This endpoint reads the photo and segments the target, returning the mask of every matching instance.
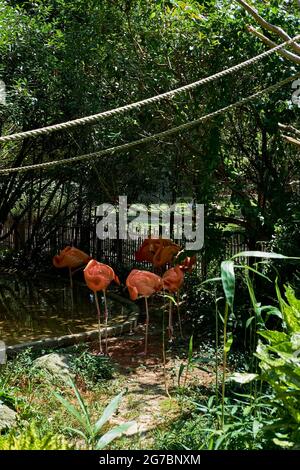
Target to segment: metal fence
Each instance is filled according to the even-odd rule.
[[[12,231],[12,225],[10,221],[2,227],[0,245],[0,249],[20,250],[25,247],[30,251],[34,249],[50,255],[54,255],[65,246],[70,245],[78,247],[91,255],[92,257],[108,264],[117,265],[132,266],[137,265],[135,258],[135,254],[145,238],[147,237],[148,233],[146,228],[140,232],[135,240],[115,240],[111,239],[101,240],[97,238],[96,229],[97,221],[97,217],[90,217],[90,219],[80,224],[72,224],[55,227],[55,230],[46,236],[45,240],[41,240],[41,235],[39,231],[34,237],[34,224],[30,224],[25,222],[19,223]],[[224,240],[225,247],[223,259],[228,258],[243,251],[247,251],[249,248],[242,233],[233,233]],[[203,255],[198,256],[196,269],[198,273],[204,277],[206,276],[206,267],[205,250]],[[267,242],[259,242],[256,249],[267,251]],[[143,262],[139,265],[146,268],[151,268],[150,263]],[[184,244],[182,239],[174,239],[175,242],[182,246]],[[159,236],[159,232],[154,229],[153,236]],[[242,261],[238,257],[237,261]]]
[[[139,233],[139,237],[134,240],[118,240],[109,239],[101,240],[97,238],[96,231],[96,219],[90,219],[89,223],[84,221],[81,225],[75,224],[64,225],[56,227],[55,231],[51,233],[42,244],[39,238],[39,234],[34,238],[30,240],[32,234],[33,226],[25,223],[19,224],[17,228],[11,231],[11,226],[8,224],[2,227],[0,245],[0,249],[18,250],[26,246],[29,239],[31,244],[30,249],[39,248],[45,253],[53,255],[67,245],[73,245],[80,248],[88,253],[93,257],[112,265],[119,264],[130,266],[136,265],[135,254],[144,239],[148,234],[146,229]],[[224,258],[228,258],[240,252],[248,250],[249,248],[242,233],[233,233],[231,236],[226,238]],[[197,263],[197,271],[205,276],[206,268],[204,256],[199,256]],[[267,242],[260,242],[256,249],[268,251]],[[173,240],[180,245],[184,245],[182,238]],[[140,263],[145,267],[150,267],[150,263]],[[159,232],[154,231],[153,236],[159,236]],[[4,239],[3,237],[6,233],[10,234]]]

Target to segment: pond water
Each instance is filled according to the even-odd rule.
[[[72,298],[70,286],[68,281],[60,278],[39,277],[32,279],[28,277],[13,275],[1,275],[0,280],[0,340],[5,341],[7,345],[17,344],[23,342],[88,331],[97,328],[97,321],[96,308],[92,292],[84,285],[74,282],[73,293],[73,309],[72,305]],[[119,303],[108,299],[109,325],[122,323],[126,320],[129,313],[128,309]],[[101,309],[102,319],[103,321],[104,303],[101,293],[98,293]]]

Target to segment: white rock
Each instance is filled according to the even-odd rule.
[[[9,429],[15,426],[17,418],[17,413],[4,404],[0,404],[0,431],[7,429]]]
[[[55,377],[61,378],[61,379],[65,380],[69,378],[75,376],[71,373],[69,363],[68,356],[62,354],[53,353],[37,358],[34,362],[34,366],[42,369],[46,370]]]

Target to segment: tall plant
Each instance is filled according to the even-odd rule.
[[[250,317],[249,325],[254,318],[255,327],[253,330],[253,335],[256,336],[257,328],[266,328],[262,315],[262,311],[267,310],[268,315],[274,314],[281,317],[279,310],[271,306],[261,306],[256,299],[252,283],[249,276],[249,270],[267,279],[271,282],[270,279],[265,276],[253,267],[246,264],[235,264],[235,259],[247,259],[251,257],[262,259],[290,259],[282,254],[256,251],[246,251],[234,255],[232,258],[221,263],[221,277],[212,279],[204,282],[216,282],[221,281],[225,297],[225,304],[223,320],[223,372],[222,376],[221,429],[224,429],[225,411],[226,379],[227,377],[227,357],[233,342],[233,337],[232,332],[228,332],[228,322],[230,314],[234,315],[234,301],[236,277],[235,272],[236,268],[245,272],[245,280],[249,293],[253,309],[253,316]],[[257,375],[250,374],[250,381]]]

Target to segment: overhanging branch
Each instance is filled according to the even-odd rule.
[[[236,0],[256,21],[262,28],[272,33],[273,33],[286,41],[290,39],[292,38],[281,28],[270,23],[263,18],[254,7],[250,6],[246,1],[242,0]],[[291,48],[295,51],[297,55],[300,55],[300,45],[297,43],[292,43]]]

